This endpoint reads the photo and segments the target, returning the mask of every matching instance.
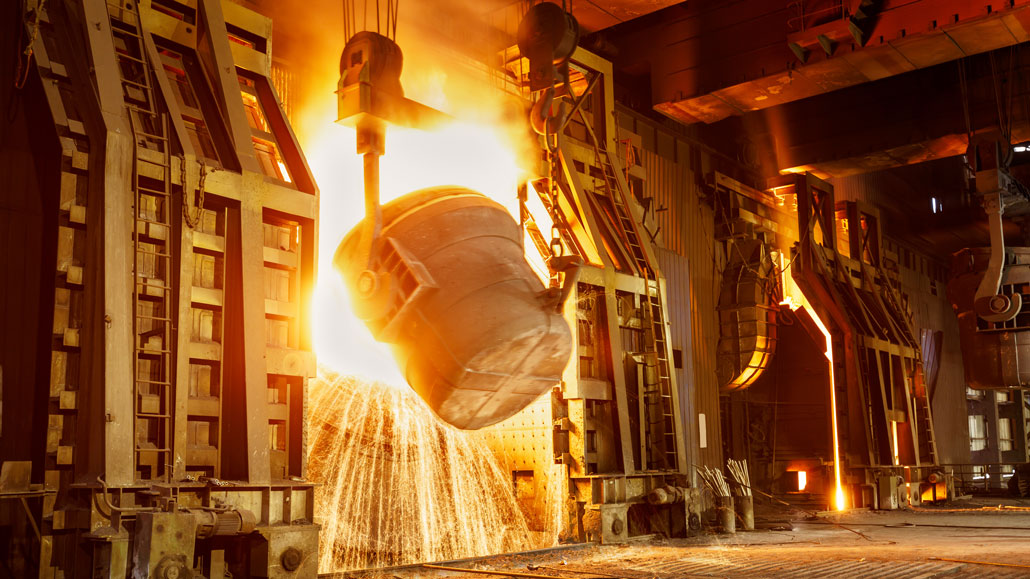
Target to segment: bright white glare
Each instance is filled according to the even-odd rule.
[[[313,342],[319,362],[343,374],[357,376],[395,386],[406,384],[389,345],[374,341],[366,327],[353,313],[346,287],[332,264],[332,258],[343,236],[364,217],[363,176],[362,158],[355,153],[355,134],[353,129],[336,124],[327,124],[307,148],[309,164],[320,188],[319,259],[318,278],[313,297]],[[385,203],[412,191],[430,186],[457,185],[481,192],[501,203],[514,215],[518,215],[517,185],[521,172],[514,150],[501,130],[487,124],[456,123],[431,131],[391,127],[387,133],[385,154],[381,159],[380,201]]]

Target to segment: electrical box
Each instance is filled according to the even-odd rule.
[[[906,490],[903,477],[896,475],[878,476],[876,480],[877,490],[877,508],[880,510],[896,510],[907,505]]]

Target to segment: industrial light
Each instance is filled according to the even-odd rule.
[[[1018,145],[1013,148],[1013,151],[1017,153],[1021,153],[1025,152],[1029,149],[1030,149],[1027,145]]]
[[[787,493],[802,493],[806,491],[807,487],[807,472],[802,470],[789,470],[784,473],[784,488]]]

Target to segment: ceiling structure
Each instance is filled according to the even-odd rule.
[[[652,85],[655,109],[685,123],[713,123],[733,115],[759,110],[1010,46],[1030,40],[1030,1],[999,2],[995,0],[886,0],[732,1],[702,0],[682,3],[661,16],[661,26],[644,26],[639,36],[649,41],[623,43],[625,58],[646,58],[652,65]],[[864,33],[856,23],[865,21]]]
[[[685,124],[713,123],[766,110],[765,123],[775,133],[777,123],[795,126],[797,116],[832,114],[846,123],[839,130],[837,120],[819,126],[844,136],[856,146],[835,152],[835,158],[806,154],[805,147],[825,148],[825,140],[803,138],[798,142],[785,133],[776,145],[782,156],[775,165],[778,171],[814,170],[824,176],[839,176],[961,154],[966,127],[920,131],[892,131],[882,146],[869,148],[846,127],[847,120],[869,115],[866,131],[877,131],[876,121],[901,115],[926,116],[925,105],[929,100],[939,113],[943,105],[942,82],[955,89],[959,73],[954,61],[967,59],[974,70],[969,84],[990,80],[993,56],[1030,39],[1030,1],[950,0],[890,0],[728,1],[701,0],[684,3],[604,33],[606,40],[617,47],[617,64],[626,70],[649,70],[652,109]],[[1003,54],[1004,61],[994,68],[1006,73],[1012,64]],[[921,124],[917,117],[908,124]]]
[[[614,62],[621,104],[674,123],[706,144],[752,166],[757,187],[783,173],[809,171],[827,179],[899,170],[902,178],[888,178],[896,198],[911,199],[911,207],[896,212],[899,227],[919,245],[938,247],[942,258],[953,249],[986,241],[976,203],[952,218],[968,221],[968,228],[936,218],[907,226],[904,219],[936,197],[955,209],[964,183],[959,158],[966,150],[968,135],[997,128],[1000,114],[1016,141],[1030,140],[1030,58],[1025,42],[1030,39],[1030,0],[620,0],[574,0],[566,2],[583,29],[581,44]],[[522,0],[438,0],[402,4],[400,29],[455,52],[491,54],[511,43],[521,16],[532,2]],[[326,15],[316,23],[283,3],[258,1],[294,39],[277,44],[277,53],[293,62],[303,59],[313,35],[304,28],[330,26],[339,16],[339,2],[318,0],[310,8]],[[930,162],[938,171],[902,169]],[[933,186],[915,175],[934,175]],[[933,230],[938,223],[947,233]]]
[[[874,174],[890,191],[883,204],[894,217],[895,229],[913,243],[930,249],[942,259],[958,248],[987,242],[979,204],[962,197],[965,181],[962,158],[970,136],[1007,127],[1014,143],[1030,140],[1030,56],[1026,43],[1030,38],[1030,0],[690,0],[587,37],[586,44],[600,49],[623,73],[634,106],[679,122],[703,141],[736,158],[750,159],[758,178],[772,181],[784,173],[809,171],[828,179]],[[944,199],[952,214],[929,218],[930,198]]]

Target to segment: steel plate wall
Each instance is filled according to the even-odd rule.
[[[913,316],[913,326],[917,334],[924,328],[943,332],[943,342],[935,387],[930,392],[938,452],[942,464],[968,463],[970,459],[970,453],[964,372],[957,319],[946,295],[943,274],[936,280],[934,262],[914,252],[909,259],[916,269],[900,266],[900,278],[903,291],[908,295]],[[888,242],[888,247],[895,248],[900,253],[908,251]]]
[[[701,463],[699,444],[700,437],[696,394],[698,381],[693,370],[697,367],[695,363],[693,337],[693,317],[690,305],[691,289],[690,270],[687,258],[665,249],[661,249],[658,254],[660,267],[666,279],[666,294],[672,347],[681,352],[681,367],[674,368],[680,400],[681,419],[685,427],[684,431],[688,463],[692,465]],[[695,469],[691,468],[692,484],[697,484]]]
[[[688,459],[692,464],[719,466],[723,461],[719,413],[719,390],[716,375],[716,344],[719,336],[716,306],[718,293],[717,268],[722,259],[714,239],[714,217],[712,209],[701,202],[698,173],[691,167],[691,160],[704,167],[707,157],[685,141],[677,139],[656,125],[622,109],[618,118],[622,139],[639,135],[636,161],[643,170],[643,198],[651,198],[660,232],[660,266],[667,281],[668,313],[671,325],[673,347],[682,351],[682,370],[677,371],[688,445]],[[705,447],[700,449],[699,414],[705,414]],[[620,156],[625,156],[625,147],[620,147]]]
[[[958,334],[957,320],[945,293],[946,267],[920,252],[899,244],[890,238],[889,226],[883,230],[885,249],[897,255],[902,289],[908,296],[913,316],[913,327],[917,335],[924,329],[943,332],[944,337],[936,386],[932,393],[932,408],[940,463],[964,463],[969,461],[968,435],[950,437],[944,433],[968,433],[964,373]],[[897,197],[907,198],[912,185],[882,172],[832,179],[836,201],[860,201],[878,207],[886,223],[889,214],[898,211],[895,205]],[[918,208],[909,205],[907,210],[912,211],[912,219],[919,219]],[[929,207],[925,204],[926,218],[931,217]]]

